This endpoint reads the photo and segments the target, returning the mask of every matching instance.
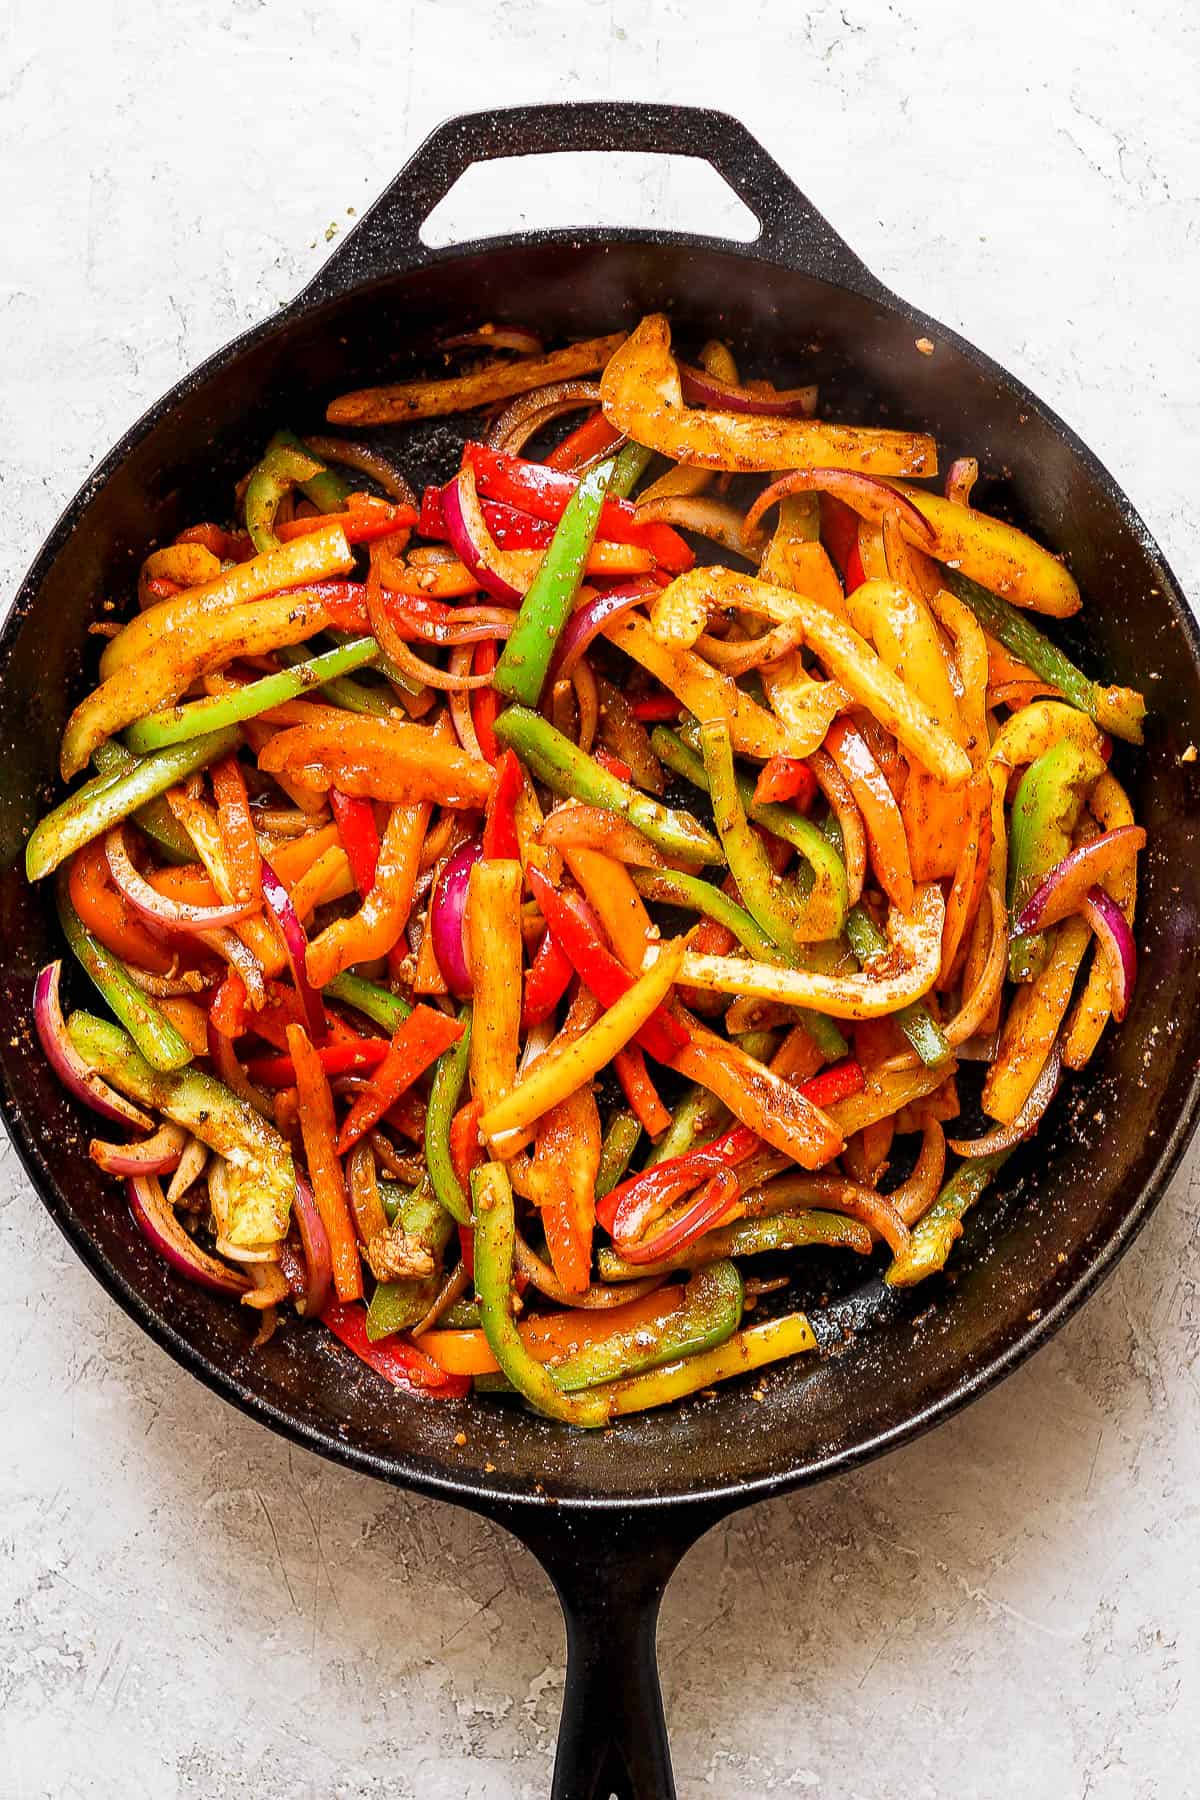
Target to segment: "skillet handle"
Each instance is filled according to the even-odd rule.
[[[702,1508],[667,1517],[647,1511],[558,1516],[540,1523],[528,1514],[502,1522],[528,1545],[551,1577],[563,1609],[567,1638],[567,1666],[551,1800],[677,1800],[657,1663],[656,1637],[659,1606],[667,1583],[686,1551],[727,1509]]]
[[[439,254],[421,243],[420,228],[433,209],[473,163],[501,158],[564,152],[649,152],[696,157],[708,162],[760,221],[760,234],[753,244],[755,253],[835,283],[877,296],[885,290],[739,119],[711,108],[636,102],[542,103],[459,115],[438,126],[417,149],[404,168],[320,270],[303,295],[308,302],[335,298],[351,287],[430,260]]]

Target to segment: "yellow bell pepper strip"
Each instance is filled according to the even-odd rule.
[[[846,610],[851,625],[873,644],[881,659],[903,681],[955,741],[961,744],[964,736],[960,714],[933,618],[921,596],[893,580],[866,580],[847,597]]]
[[[932,1069],[923,1066],[910,1070],[873,1072],[862,1092],[830,1106],[829,1115],[847,1138],[899,1113],[902,1109],[950,1086],[958,1065],[951,1061]]]
[[[1142,726],[1146,710],[1144,697],[1134,690],[1118,686],[1105,687],[1086,676],[1016,608],[960,569],[944,570],[947,588],[970,610],[980,625],[1040,679],[1056,687],[1068,703],[1093,718],[1103,730],[1138,745],[1144,740]]]
[[[637,870],[632,877],[635,888],[647,900],[694,911],[724,926],[752,955],[763,961],[773,960],[779,953],[777,945],[746,911],[714,884],[679,872]]]
[[[1036,759],[1024,773],[1012,806],[1007,895],[1010,922],[1009,975],[1012,981],[1027,982],[1036,976],[1045,964],[1049,949],[1045,932],[1019,934],[1018,917],[1044,876],[1066,857],[1086,796],[1104,772],[1104,763],[1098,753],[1064,740]]]
[[[806,641],[832,678],[894,735],[904,750],[950,787],[960,787],[970,776],[971,764],[964,750],[929,710],[859,634],[828,609],[804,596],[725,569],[701,568],[677,577],[651,604],[651,629],[662,643],[687,648],[703,633],[710,609],[732,607],[772,620],[775,624],[798,623]]]
[[[891,484],[914,504],[934,530],[934,543],[918,545],[952,569],[1016,605],[1061,619],[1075,614],[1082,604],[1077,584],[1062,563],[1052,553],[1012,525],[901,480]]]
[[[193,861],[194,853],[190,840],[173,816],[165,799],[160,796],[138,808],[132,816],[134,821],[155,846],[160,856],[169,863],[180,864]],[[137,764],[137,759],[118,740],[106,739],[94,749],[91,760],[99,776],[114,777],[131,772]]]
[[[71,795],[37,824],[26,845],[25,870],[30,882],[43,878],[88,842],[101,835],[171,787],[238,746],[237,731],[228,728],[136,762],[124,773],[98,776]]]
[[[481,1133],[493,1141],[506,1132],[520,1131],[601,1071],[650,1019],[674,984],[687,949],[686,936],[658,947],[653,966],[604,1012],[592,1027],[565,1045],[558,1039],[505,1096],[490,1102],[480,1118]],[[478,1000],[475,1026],[478,1030]]]
[[[221,574],[221,559],[203,544],[194,541],[171,544],[149,553],[139,570],[137,596],[139,610],[144,610],[178,590],[201,585]],[[169,584],[164,594],[163,583]]]
[[[984,765],[989,745],[986,702],[988,679],[988,645],[983,629],[975,615],[958,596],[943,588],[938,588],[929,595],[929,606],[938,622],[954,643],[954,659],[958,674],[957,701],[963,728],[962,742],[976,770]]]
[[[301,1134],[314,1195],[329,1240],[337,1298],[343,1303],[363,1297],[362,1269],[344,1175],[336,1153],[337,1126],[331,1090],[319,1056],[302,1024],[288,1024],[285,1038],[295,1071]]]
[[[305,958],[306,972],[314,987],[322,988],[356,964],[372,962],[385,955],[400,941],[408,922],[430,808],[428,802],[416,805],[393,807],[383,834],[374,882],[358,910],[347,918],[337,919],[310,941]]]
[[[1063,1063],[1068,1068],[1079,1069],[1085,1066],[1096,1046],[1111,1015],[1109,981],[1103,958],[1096,956],[1093,961],[1083,991],[1067,1023],[1063,1039]],[[1107,770],[1096,783],[1089,800],[1089,809],[1106,832],[1134,825],[1133,810],[1121,785]],[[1137,881],[1137,852],[1132,847],[1121,865],[1102,878],[1100,884],[1120,905],[1130,926],[1134,921]]]
[[[612,1114],[602,1140],[600,1162],[595,1181],[594,1198],[598,1202],[622,1180],[640,1140],[642,1127],[632,1111],[622,1110]]]
[[[918,1000],[898,1009],[895,1014],[896,1023],[927,1066],[936,1067],[948,1061],[952,1054],[950,1045],[926,1005]],[[846,933],[851,949],[861,965],[867,965],[887,953],[887,941],[863,907],[859,905],[851,909],[846,922]]]
[[[601,402],[606,417],[616,429],[677,462],[716,470],[759,471],[814,466],[858,469],[886,475],[935,475],[938,455],[933,440],[923,434],[835,425],[811,419],[734,413],[684,407],[680,371],[671,351],[670,325],[664,313],[646,316],[622,346],[614,351],[601,379]]]
[[[1044,935],[1050,940],[1044,965],[1032,981],[1022,986],[1013,998],[1005,1016],[996,1058],[988,1070],[981,1099],[984,1112],[1004,1125],[1016,1119],[1051,1052],[1060,1025],[1068,1007],[1078,971],[1091,940],[1090,928],[1085,918],[1075,914]]]
[[[286,1233],[295,1186],[295,1169],[286,1143],[268,1122],[215,1078],[195,1068],[169,1071],[155,1069],[138,1052],[131,1038],[116,1026],[82,1011],[74,1012],[68,1024],[68,1036],[83,1060],[122,1093],[181,1125],[224,1158],[238,1177],[238,1202],[226,1236],[237,1247],[246,1248],[275,1242]]]
[[[871,962],[861,974],[830,975],[729,957],[687,955],[679,978],[686,984],[713,991],[773,1000],[842,1018],[880,1017],[923,997],[935,983],[940,967],[944,899],[936,882],[916,888],[912,913],[902,914],[892,907],[887,919],[888,952]]]
[[[334,786],[348,794],[391,801],[400,805],[435,803],[457,808],[484,807],[495,779],[491,767],[434,735],[430,728],[403,720],[379,720],[338,713],[322,723],[290,728],[277,733],[259,754],[259,767],[266,773],[281,773],[301,787],[323,792]]]
[[[563,512],[534,579],[522,601],[513,630],[503,650],[493,676],[493,686],[503,697],[535,708],[538,704],[553,652],[575,602],[614,469],[611,459],[588,472],[575,488]]]
[[[286,590],[299,590],[348,572],[353,568],[353,552],[340,526],[332,526],[271,552],[231,566],[210,582],[188,590],[152,608],[127,623],[101,654],[100,673],[106,679],[145,655],[151,646],[173,636],[184,626],[192,627],[202,620],[214,621],[221,613],[272,597]]]
[[[326,415],[329,423],[361,425],[402,424],[486,406],[553,382],[572,379],[602,368],[625,338],[624,332],[581,341],[545,355],[494,362],[469,374],[442,379],[386,385],[351,391],[330,403]]]
[[[962,1219],[970,1207],[975,1204],[1012,1152],[1002,1151],[962,1163],[941,1191],[933,1205],[913,1229],[910,1242],[904,1253],[894,1259],[884,1275],[884,1282],[891,1287],[910,1286],[943,1269],[954,1243],[963,1233]]]
[[[459,1226],[468,1226],[471,1221],[469,1197],[455,1167],[450,1147],[450,1129],[459,1105],[468,1071],[473,1023],[471,1007],[465,1004],[459,1015],[463,1030],[457,1042],[440,1057],[434,1073],[426,1115],[424,1145],[428,1174],[438,1201]]]
[[[513,1091],[519,1057],[523,954],[519,915],[524,872],[516,859],[479,859],[470,871],[464,935],[474,1001],[469,1063],[472,1091],[486,1113]]]
[[[615,1417],[673,1403],[683,1397],[776,1361],[789,1359],[816,1348],[816,1339],[805,1314],[796,1313],[739,1330],[721,1347],[696,1354],[663,1367],[593,1391]]]
[[[538,714],[524,707],[510,706],[496,721],[496,736],[515,751],[532,774],[556,792],[614,812],[625,818],[668,856],[693,864],[718,863],[724,861],[720,843],[688,814],[665,806],[603,769]]]
[[[361,638],[298,663],[291,668],[206,698],[165,708],[131,724],[123,735],[128,748],[140,755],[195,738],[213,730],[231,726],[305,694],[333,677],[375,662],[380,652],[373,638]]]
[[[801,894],[810,883],[803,926],[806,943],[837,937],[844,924],[848,897],[846,871],[838,850],[811,821],[793,808],[776,803],[755,801],[753,779],[738,773],[735,787],[748,819],[793,846],[807,866],[796,875]],[[703,760],[682,737],[660,726],[651,735],[651,745],[659,759],[674,772],[708,793],[710,780]]]
[[[605,1245],[598,1251],[598,1269],[602,1281],[612,1283],[700,1268],[717,1260],[812,1246],[851,1250],[860,1255],[870,1255],[873,1247],[872,1231],[863,1223],[846,1215],[813,1210],[800,1210],[738,1220],[732,1225],[718,1226],[659,1262],[629,1263]]]
[[[512,1312],[514,1260],[516,1231],[512,1190],[508,1172],[501,1163],[489,1162],[476,1169],[471,1176],[475,1274],[483,1330],[498,1366],[512,1384],[537,1410],[550,1417],[585,1428],[598,1428],[607,1424],[610,1410],[603,1399],[564,1395],[549,1371],[525,1348]]]
[[[128,1032],[141,1055],[157,1070],[172,1071],[191,1063],[194,1052],[174,1024],[128,974],[122,962],[84,926],[72,902],[64,870],[56,885],[58,916],[69,947],[101,995]]]
[[[625,612],[604,628],[606,639],[655,677],[699,720],[727,718],[736,751],[765,760],[777,754],[806,754],[803,744],[797,742],[786,723],[756,703],[733,679],[717,670],[690,649],[664,644],[641,615]]]

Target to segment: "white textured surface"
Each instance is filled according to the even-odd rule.
[[[0,130],[5,222],[0,248],[0,574],[10,590],[76,484],[131,418],[199,358],[293,293],[326,254],[326,229],[369,201],[438,118],[477,103],[606,95],[705,101],[739,112],[886,281],[993,352],[1067,417],[1130,490],[1187,588],[1200,593],[1200,539],[1195,520],[1200,182],[1196,12],[1137,0],[1022,0],[967,10],[934,0],[714,6],[706,0],[440,0],[440,4],[304,3],[10,0],[0,11]],[[17,1797],[537,1796],[546,1792],[560,1689],[561,1631],[547,1582],[509,1539],[449,1508],[391,1494],[286,1447],[203,1391],[137,1333],[64,1248],[3,1145],[0,1167],[0,1793]],[[1197,1248],[1200,1184],[1182,1176],[1116,1278],[1036,1362],[947,1428],[856,1477],[744,1514],[693,1550],[667,1597],[660,1644],[681,1794],[901,1800],[1022,1793],[1029,1800],[1154,1800],[1200,1794],[1194,1754],[1200,1699]],[[627,201],[666,224],[698,188],[650,175]],[[569,175],[521,187],[560,222],[578,211]]]

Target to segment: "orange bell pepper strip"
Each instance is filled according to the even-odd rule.
[[[807,813],[817,793],[817,782],[806,762],[799,758],[786,755],[779,755],[771,758],[762,768],[757,779],[754,792],[754,804],[789,803],[802,812]]]
[[[228,1039],[234,1040],[245,1034],[248,1029],[247,1010],[247,995],[244,982],[236,970],[229,968],[214,994],[209,1011],[209,1020],[215,1030]]]
[[[648,943],[654,934],[649,914],[624,864],[602,853],[579,846],[569,846],[562,849],[563,858],[601,924],[618,957],[628,970],[640,972]]]
[[[174,958],[171,950],[142,923],[138,915],[113,881],[105,855],[103,838],[97,838],[80,849],[72,859],[69,875],[70,898],[83,924],[114,954],[154,973],[163,974],[171,968]],[[216,904],[216,894],[206,882],[209,904]]]
[[[653,1138],[667,1130],[671,1123],[671,1115],[664,1105],[647,1071],[644,1053],[636,1043],[628,1045],[615,1056],[613,1066],[629,1106],[648,1135]]]
[[[156,1001],[158,1006],[184,1038],[194,1055],[203,1056],[208,1054],[207,1013],[194,1001],[182,996],[167,996]]]
[[[545,1114],[538,1124],[530,1174],[533,1197],[540,1202],[542,1221],[552,1265],[563,1286],[571,1293],[583,1293],[589,1285],[595,1213],[595,1184],[600,1164],[602,1133],[597,1105],[589,1087],[581,1087]]]
[[[464,938],[474,997],[470,1058],[471,1091],[487,1108],[501,1101],[515,1085],[519,1051],[524,946],[520,926],[520,905],[523,877],[521,865],[516,859],[479,859],[470,871]]]
[[[409,805],[426,802],[461,808],[483,806],[490,793],[494,778],[490,768],[425,726],[405,720],[368,717],[331,711],[320,723],[289,728],[276,733],[259,753],[259,766],[265,774],[281,773],[303,788],[325,791],[335,786],[345,793]]]
[[[303,1025],[293,1024],[287,1028],[288,1049],[295,1070],[300,1128],[313,1191],[330,1244],[335,1290],[342,1303],[363,1298],[362,1271],[343,1172],[336,1151],[337,1128],[332,1095],[322,1063]]]
[[[418,1005],[394,1032],[386,1056],[370,1079],[370,1089],[356,1099],[342,1126],[337,1145],[338,1154],[343,1155],[363,1136],[437,1059],[447,1049],[461,1037],[464,1029],[463,1023],[423,1005]]]
[[[337,919],[309,943],[305,967],[310,981],[319,989],[352,965],[369,962],[387,954],[400,939],[408,923],[424,837],[432,807],[428,803],[393,808],[384,831],[374,884],[357,912],[347,919]]]
[[[651,1332],[683,1302],[684,1291],[681,1286],[669,1286],[610,1309],[596,1310],[573,1308],[523,1319],[517,1327],[528,1351],[540,1361],[551,1363],[620,1332],[643,1327]],[[420,1340],[426,1354],[449,1373],[464,1376],[482,1375],[498,1371],[483,1330],[434,1329],[423,1334]]]
[[[952,877],[957,869],[964,843],[970,806],[967,789],[949,790],[915,763],[910,766],[898,801],[910,852],[912,877],[915,882]]]
[[[913,873],[903,819],[893,793],[863,737],[845,717],[839,717],[826,735],[825,746],[849,785],[864,820],[873,866],[886,895],[904,913],[913,910]]]
[[[449,1151],[452,1168],[464,1190],[470,1192],[470,1172],[484,1160],[485,1153],[479,1137],[479,1121],[483,1104],[477,1099],[472,1099],[459,1108],[451,1122],[449,1133]]]
[[[282,544],[334,524],[341,525],[349,544],[368,544],[393,535],[417,524],[417,511],[410,505],[388,502],[366,493],[355,492],[348,495],[345,511],[333,514],[316,514],[275,523],[275,534]]]
[[[938,985],[947,986],[983,896],[991,853],[991,792],[989,777],[981,770],[971,779],[966,792],[966,819],[959,854],[947,903],[942,945],[942,961]]]
[[[260,898],[262,889],[262,863],[244,777],[236,755],[227,755],[213,764],[210,772],[217,809],[218,826],[224,845],[235,892],[244,899]]]

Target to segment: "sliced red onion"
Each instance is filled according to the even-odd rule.
[[[814,384],[792,389],[759,393],[740,385],[724,381],[701,368],[681,363],[679,369],[683,399],[690,405],[700,405],[736,413],[786,417],[811,416],[816,410],[818,391]]]
[[[515,397],[496,418],[489,429],[486,441],[491,448],[519,454],[531,437],[544,426],[563,414],[600,404],[600,388],[598,383],[581,380],[574,380],[550,384]]]
[[[396,502],[417,507],[417,498],[412,487],[403,474],[384,453],[363,442],[319,435],[305,438],[305,446],[317,458],[354,469],[374,479],[387,495]]]
[[[662,583],[656,576],[645,576],[592,595],[575,607],[558,639],[550,667],[547,684],[569,677],[594,640],[613,619],[662,591]]]
[[[1109,981],[1110,1009],[1114,1020],[1120,1022],[1126,1016],[1137,976],[1137,960],[1136,947],[1130,926],[1119,904],[1102,888],[1095,886],[1087,892],[1082,905],[1083,913],[1096,936],[1100,950],[1104,957]]]
[[[482,762],[486,761],[476,733],[468,692],[461,688],[447,692],[447,700],[453,726],[462,749]],[[473,645],[456,645],[449,654],[448,665],[451,673],[466,675],[471,671],[474,654]]]
[[[1128,825],[1116,828],[1073,849],[1044,877],[1019,915],[1016,924],[1017,935],[1023,935],[1044,929],[1082,908],[1085,895],[1122,860],[1137,853],[1145,846],[1146,834],[1142,827]]]
[[[928,551],[935,546],[935,532],[913,501],[879,477],[851,470],[812,468],[792,471],[769,485],[755,500],[743,522],[743,539],[749,540],[763,515],[775,502],[792,493],[814,491],[828,493],[874,524],[880,524],[888,513],[897,513],[908,536],[919,547]]]
[[[1012,1149],[1033,1134],[1048,1109],[1057,1091],[1062,1071],[1062,1055],[1060,1045],[1056,1041],[1046,1062],[1017,1116],[1010,1124],[997,1126],[994,1130],[977,1139],[947,1140],[951,1149],[963,1158],[972,1159]]]
[[[521,355],[536,356],[542,353],[544,340],[528,329],[512,326],[498,326],[486,325],[472,331],[460,333],[441,339],[439,346],[442,350],[471,349],[475,348],[509,350]]]
[[[962,457],[954,460],[947,471],[944,486],[945,499],[953,503],[969,507],[971,494],[979,475],[979,467],[977,459],[973,457]]]
[[[444,607],[438,602],[419,602],[412,597],[396,597],[389,601],[388,610],[416,639],[441,646],[452,646],[507,638],[513,630],[517,615],[511,608],[495,606]]]
[[[432,896],[429,915],[429,925],[435,958],[451,993],[458,999],[471,997],[473,987],[464,940],[464,918],[471,869],[483,853],[480,839],[473,839],[459,848],[445,864]]]
[[[119,826],[106,834],[104,846],[109,869],[115,883],[134,909],[143,917],[160,927],[175,931],[193,933],[230,927],[246,918],[258,909],[257,902],[212,906],[200,906],[174,901],[159,893],[139,874],[130,857],[123,827]]]
[[[232,1092],[266,1118],[274,1121],[274,1105],[249,1078],[236,1053],[232,1041],[217,1029],[210,1018],[207,1027],[208,1051],[216,1075]]]
[[[262,862],[262,887],[263,895],[280,928],[294,982],[306,1018],[309,1035],[314,1044],[324,1043],[328,1030],[323,1004],[306,975],[307,938],[288,891],[265,858]]]
[[[59,990],[62,962],[57,960],[40,970],[35,984],[33,1002],[35,1028],[44,1053],[63,1085],[77,1098],[105,1118],[126,1123],[144,1130],[152,1130],[153,1121],[147,1114],[109,1086],[81,1057],[69,1038],[61,1009]]]
[[[199,969],[185,969],[174,975],[160,975],[126,962],[125,969],[135,984],[145,992],[156,998],[166,998],[197,994],[215,985],[219,977],[215,972],[209,972]]]
[[[265,977],[263,967],[255,953],[231,930],[223,929],[199,934],[200,940],[240,975],[246,987],[248,999],[257,1011],[266,1003]]]
[[[316,1317],[323,1311],[329,1292],[332,1276],[332,1258],[327,1232],[310,1186],[305,1176],[297,1172],[293,1208],[305,1255],[307,1277],[303,1301],[298,1308],[308,1317]]]
[[[184,1150],[178,1166],[172,1176],[166,1195],[168,1206],[175,1207],[192,1186],[204,1175],[209,1161],[209,1148],[199,1139],[192,1135]]]
[[[134,1217],[146,1238],[175,1270],[202,1287],[219,1294],[240,1296],[250,1285],[239,1275],[201,1249],[186,1232],[167,1203],[157,1176],[141,1175],[129,1178],[127,1185],[129,1200]]]
[[[466,462],[456,478],[442,489],[442,505],[449,540],[456,554],[483,588],[496,599],[507,602],[520,602],[527,586],[523,566],[512,561],[512,553],[504,552],[496,545],[487,528],[477,494],[473,467]]]
[[[89,1155],[104,1172],[116,1176],[130,1176],[140,1174],[156,1175],[173,1171],[178,1165],[188,1134],[181,1126],[165,1122],[150,1138],[131,1144],[119,1144],[93,1139],[89,1145]]]

